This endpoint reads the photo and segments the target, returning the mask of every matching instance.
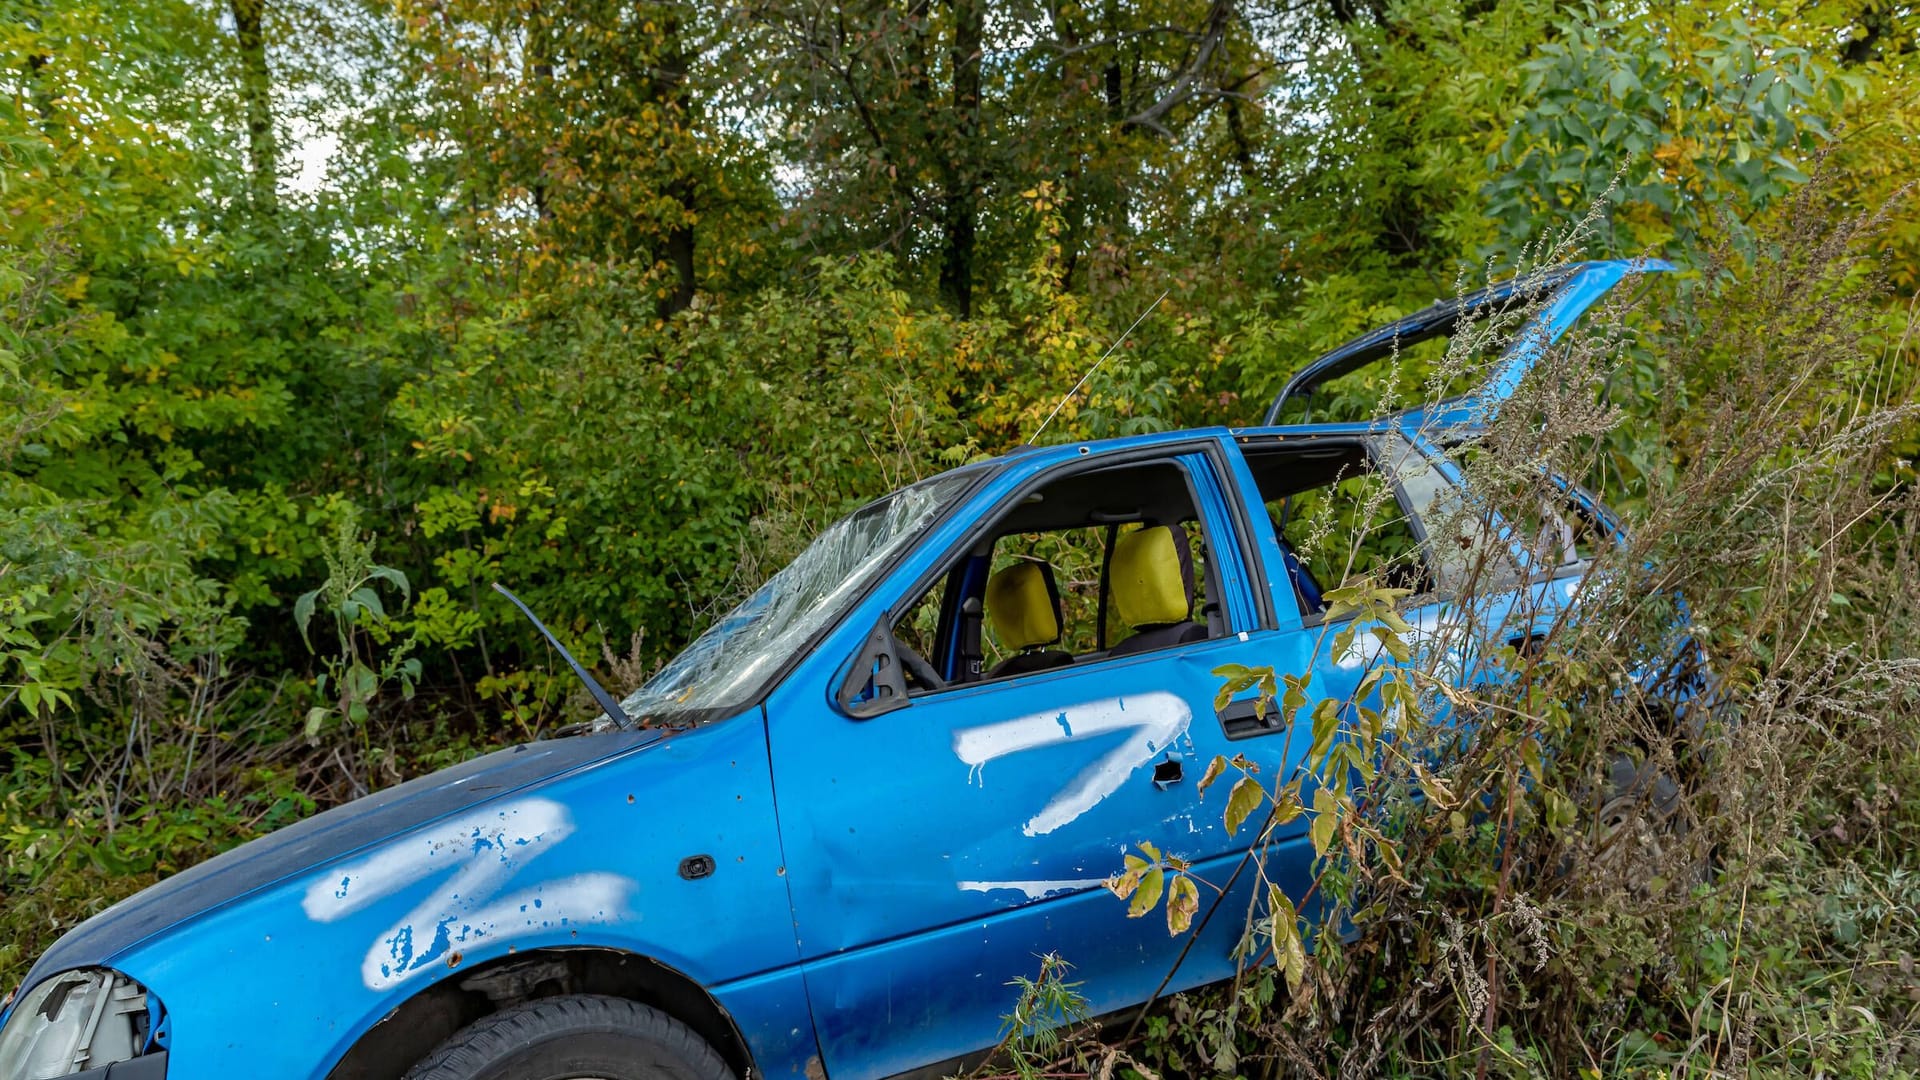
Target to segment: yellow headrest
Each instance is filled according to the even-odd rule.
[[[1110,561],[1109,594],[1122,620],[1131,628],[1184,622],[1190,617],[1192,592],[1192,568],[1185,533],[1169,526],[1154,526],[1123,534],[1117,539]]]
[[[1005,648],[1017,650],[1057,642],[1061,636],[1060,604],[1050,565],[1043,562],[1022,561],[995,573],[987,583],[984,597],[986,613],[1001,644]]]

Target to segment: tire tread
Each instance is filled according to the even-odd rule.
[[[737,1080],[719,1053],[690,1028],[655,1008],[629,999],[599,995],[571,995],[527,1001],[481,1018],[455,1034],[406,1072],[402,1080],[467,1080],[511,1052],[569,1032],[602,1032],[626,1034],[656,1046],[679,1067],[667,1070],[673,1080]]]

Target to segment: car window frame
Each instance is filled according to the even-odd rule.
[[[1183,470],[1207,551],[1204,568],[1210,590],[1218,590],[1225,631],[1219,636],[1188,643],[1188,647],[1203,647],[1235,639],[1269,621],[1250,582],[1259,565],[1242,515],[1236,515],[1237,493],[1217,439],[1201,438],[1073,459],[1042,470],[1022,481],[951,544],[884,609],[881,619],[890,637],[897,621],[987,539],[1000,540],[994,531],[1014,506],[1032,494],[1061,479],[1088,472],[1161,462]],[[1172,646],[1114,657],[1109,644],[1107,655],[1067,666],[969,682],[952,682],[937,688],[909,689],[905,706],[957,692],[1005,687],[1031,679],[1091,669],[1109,663],[1125,663],[1158,657],[1179,647]],[[1232,533],[1245,573],[1237,586],[1222,572],[1217,543],[1208,524],[1208,509],[1193,475],[1181,458],[1202,457],[1213,470],[1217,496],[1228,509],[1221,524]],[[1234,588],[1245,589],[1244,604],[1253,615],[1253,626],[1237,626],[1225,593]],[[944,629],[947,599],[943,585],[941,621]],[[844,663],[840,670],[852,674]]]
[[[1409,498],[1397,475],[1386,468],[1376,435],[1360,432],[1337,432],[1304,437],[1274,436],[1271,444],[1243,438],[1236,448],[1246,460],[1274,447],[1335,446],[1355,446],[1365,458],[1369,469],[1387,481],[1390,492],[1406,518],[1415,538],[1422,567],[1429,583],[1438,582],[1433,567],[1431,539],[1420,517],[1412,511]],[[1286,569],[1282,567],[1279,572],[1286,580],[1288,600],[1300,614],[1302,628],[1310,629],[1348,621],[1353,616],[1343,616],[1330,620],[1325,611],[1306,611]],[[1265,510],[1267,501],[1255,482],[1250,497],[1260,498],[1263,521],[1249,527],[1266,529],[1278,542],[1286,539]],[[1401,608],[1428,605],[1444,596],[1436,587],[1402,598]]]

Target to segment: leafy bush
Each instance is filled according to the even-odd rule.
[[[1371,577],[1328,593],[1335,653],[1375,636],[1371,666],[1350,700],[1321,700],[1308,717],[1306,678],[1265,669],[1222,669],[1221,703],[1255,685],[1309,749],[1300,774],[1263,777],[1243,758],[1215,760],[1201,784],[1230,787],[1222,809],[1228,830],[1253,829],[1260,905],[1246,930],[1256,967],[1226,989],[1204,992],[1118,1045],[1155,1069],[1235,1074],[1257,1066],[1300,1075],[1774,1073],[1879,1076],[1920,1066],[1911,986],[1920,926],[1910,915],[1920,814],[1897,796],[1920,778],[1920,608],[1909,585],[1920,507],[1908,445],[1920,426],[1910,356],[1881,347],[1883,282],[1862,255],[1875,221],[1834,218],[1818,186],[1803,193],[1753,259],[1723,248],[1697,281],[1675,281],[1639,310],[1620,306],[1549,354],[1484,438],[1452,449],[1486,506],[1465,511],[1458,527],[1477,530],[1488,509],[1518,523],[1559,498],[1547,472],[1602,477],[1624,415],[1583,399],[1615,366],[1630,326],[1640,355],[1687,388],[1685,412],[1657,416],[1673,460],[1644,486],[1624,544],[1599,547],[1581,572],[1579,618],[1558,618],[1532,645],[1467,660],[1443,629],[1416,630],[1395,608],[1403,594]],[[1206,905],[1185,863],[1147,837],[1110,883],[1136,916],[1164,907],[1171,930],[1184,933]],[[1317,860],[1309,894],[1291,897],[1267,880],[1268,839],[1275,828],[1304,816]],[[1504,587],[1488,565],[1451,608],[1468,621]],[[1484,336],[1456,338],[1440,369],[1498,349]]]

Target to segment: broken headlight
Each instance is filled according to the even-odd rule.
[[[66,972],[46,979],[19,997],[0,1037],[0,1077],[22,1080],[51,1080],[133,1059],[146,1051],[151,1031],[147,990],[131,979],[109,969],[94,968]]]

